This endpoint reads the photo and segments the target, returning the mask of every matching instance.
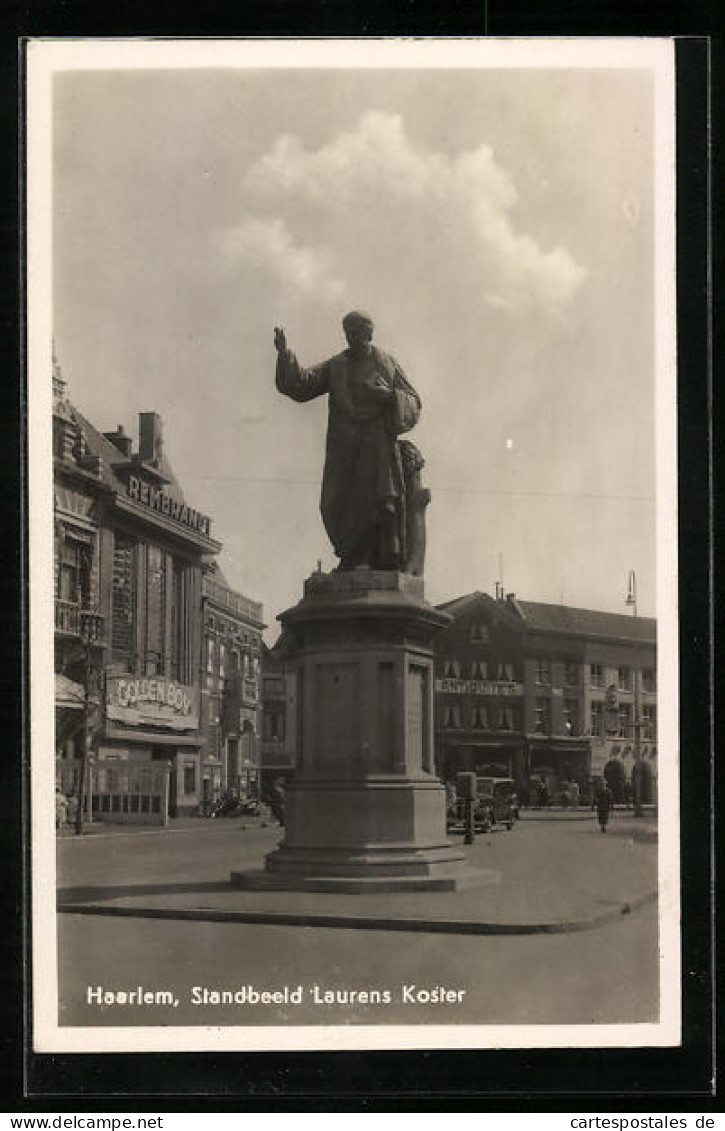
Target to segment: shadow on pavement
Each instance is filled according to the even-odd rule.
[[[166,883],[136,884],[120,886],[84,886],[58,888],[58,905],[63,906],[69,902],[82,901],[106,900],[144,895],[165,894],[201,894],[233,890],[230,881],[197,881],[182,883]]]

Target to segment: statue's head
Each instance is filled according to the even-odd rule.
[[[372,340],[374,328],[374,324],[369,315],[360,311],[350,311],[343,319],[342,323],[346,338],[350,346],[366,344]]]

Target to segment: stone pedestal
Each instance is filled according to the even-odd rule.
[[[233,882],[242,887],[278,887],[293,890],[348,891],[456,890],[473,879],[461,866],[465,855],[446,840],[446,791],[434,775],[433,639],[449,618],[423,601],[423,579],[406,574],[359,569],[349,572],[315,573],[306,581],[303,601],[279,617],[293,642],[298,684],[298,768],[285,793],[285,833],[278,849],[267,856],[264,875],[232,874]]]

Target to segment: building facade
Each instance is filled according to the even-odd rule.
[[[204,566],[202,581],[203,663],[202,690],[202,731],[204,738],[202,765],[202,797],[205,804],[218,798],[222,792],[231,791],[248,798],[258,798],[260,790],[261,658],[263,624],[262,605],[233,590],[215,561]]]
[[[544,781],[553,792],[567,782],[576,782],[582,791],[590,788],[592,779],[605,776],[613,781],[630,782],[636,761],[647,800],[655,799],[657,771],[656,658],[656,622],[652,619],[517,600],[513,594],[496,598],[476,592],[438,606],[454,619],[436,640],[436,738],[438,771],[445,780],[453,780],[458,771],[467,770],[490,776],[513,777],[525,795],[533,782]]]
[[[70,404],[60,369],[54,362],[53,389],[56,721],[56,758],[64,790],[76,792],[79,768],[89,762],[97,768],[94,778],[96,816],[131,818],[161,801],[142,800],[153,766],[167,770],[167,806],[171,817],[199,812],[216,757],[226,753],[226,739],[234,737],[234,727],[219,741],[208,700],[220,694],[219,672],[207,672],[205,624],[213,625],[219,639],[240,625],[254,640],[239,655],[258,655],[262,608],[203,575],[222,546],[211,535],[212,520],[187,503],[164,452],[161,417],[155,412],[140,413],[137,451],[121,427],[102,435]],[[239,703],[256,719],[259,697],[242,684]],[[252,663],[249,682],[259,685]]]
[[[272,650],[264,645],[262,656],[262,726],[261,759],[262,789],[264,795],[268,796],[274,783],[279,780],[286,781],[293,773],[296,766],[298,733],[297,714],[297,678],[295,669],[288,663],[286,639],[284,633]]]

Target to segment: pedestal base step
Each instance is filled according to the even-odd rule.
[[[356,876],[276,873],[261,870],[253,871],[235,871],[231,873],[231,884],[236,888],[249,891],[332,892],[351,894],[374,894],[404,892],[454,892],[472,887],[498,883],[500,878],[499,871],[491,869],[459,868],[451,868],[449,873],[439,872],[434,875],[402,876],[380,875]]]

